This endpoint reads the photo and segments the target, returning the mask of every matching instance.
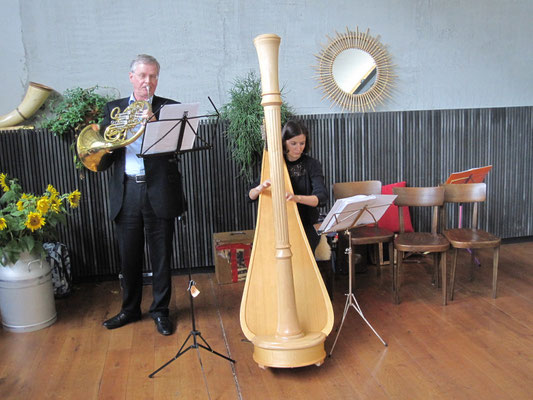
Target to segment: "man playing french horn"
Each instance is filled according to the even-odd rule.
[[[174,155],[162,155],[145,158],[136,157],[141,152],[142,136],[126,146],[115,149],[110,153],[112,171],[109,182],[109,216],[115,223],[120,256],[122,280],[122,304],[120,312],[102,323],[107,329],[114,329],[141,319],[142,286],[143,282],[142,273],[145,239],[147,244],[153,273],[152,293],[153,299],[149,311],[150,316],[154,319],[157,331],[163,335],[170,335],[173,331],[173,324],[169,317],[169,305],[171,297],[171,273],[170,268],[174,227],[174,219],[182,214],[187,208],[182,186],[182,178]],[[157,120],[160,108],[165,104],[176,104],[176,101],[156,96],[155,92],[158,82],[160,66],[156,58],[142,53],[133,60],[130,67],[129,78],[133,88],[132,94],[128,97],[109,102],[105,109],[105,117],[100,127],[102,133],[113,121],[114,109],[125,110],[130,104],[141,101],[147,101],[152,106],[144,110],[142,117],[151,121]],[[134,129],[128,132],[128,137],[135,134]]]

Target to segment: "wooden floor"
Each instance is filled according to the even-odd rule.
[[[445,307],[441,305],[441,292],[430,285],[430,268],[424,263],[407,263],[401,295],[402,304],[392,304],[390,269],[385,268],[381,277],[376,276],[374,269],[356,277],[356,297],[367,319],[389,345],[384,346],[354,310],[350,309],[332,356],[320,367],[313,366],[295,369],[261,369],[252,361],[252,345],[245,340],[239,325],[239,309],[243,283],[218,286],[213,273],[194,275],[201,293],[195,300],[196,321],[198,330],[213,349],[237,360],[233,364],[201,348],[188,351],[149,380],[148,375],[173,358],[191,330],[190,308],[186,276],[175,276],[171,315],[179,320],[178,332],[166,338],[158,334],[152,321],[145,315],[141,321],[111,332],[102,327],[101,322],[119,310],[120,298],[117,282],[78,285],[70,297],[57,301],[58,321],[51,327],[30,333],[10,333],[0,329],[0,399],[343,399],[531,399],[533,395],[533,242],[503,245],[500,260],[499,297],[491,299],[491,251],[479,255],[483,266],[476,269],[475,282],[468,282],[465,268],[458,270],[455,300]],[[342,315],[347,287],[347,276],[338,276],[334,284],[335,329]],[[331,349],[336,330],[327,338],[326,349]],[[146,295],[143,307],[148,308],[151,296]]]

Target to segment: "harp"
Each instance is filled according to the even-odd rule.
[[[254,41],[259,58],[262,86],[262,105],[264,109],[268,146],[263,155],[261,180],[270,179],[272,183],[270,191],[263,191],[259,199],[258,214],[253,247],[241,303],[240,316],[241,327],[245,335],[254,345],[253,357],[260,367],[276,367],[283,368],[300,367],[314,364],[321,365],[325,357],[324,343],[333,326],[333,312],[331,303],[303,228],[295,202],[286,202],[285,197],[286,190],[292,190],[288,173],[284,163],[281,139],[281,99],[278,80],[278,56],[280,37],[271,34],[257,36]]]

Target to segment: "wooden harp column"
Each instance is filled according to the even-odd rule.
[[[263,158],[261,180],[270,179],[272,183],[270,191],[266,191],[260,196],[255,237],[241,305],[241,326],[246,336],[254,345],[254,360],[262,367],[297,367],[315,364],[320,365],[325,358],[324,343],[326,337],[331,331],[333,323],[332,306],[308,242],[298,214],[296,203],[286,201],[285,193],[291,189],[289,177],[284,162],[281,135],[281,99],[278,80],[278,56],[280,37],[271,34],[257,36],[254,41],[259,60],[262,86],[262,105],[264,109],[268,148]]]

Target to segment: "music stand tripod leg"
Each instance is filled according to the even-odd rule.
[[[160,371],[178,358],[189,350],[194,348],[197,349],[198,357],[200,356],[198,349],[202,348],[233,363],[236,361],[216,351],[215,352],[203,337],[202,338],[201,332],[196,329],[195,323],[194,306],[193,297],[189,288],[189,293],[191,308],[192,329],[186,339],[183,343],[179,350],[174,357],[155,371],[148,376],[151,378]],[[195,282],[191,279],[191,275],[190,269],[189,272],[189,286],[190,288]],[[183,350],[186,344],[192,337],[193,342],[190,346]],[[199,337],[205,344],[198,343],[197,337]],[[189,269],[192,268],[189,265]]]
[[[351,297],[347,295],[347,298],[344,309],[343,314],[340,325],[337,331],[337,334],[335,338],[334,342],[330,351],[329,356],[331,356],[337,342],[339,336],[342,329],[345,318],[349,309],[350,304],[351,300]]]
[[[361,317],[385,346],[387,346],[387,344],[375,330],[365,317],[353,293],[353,287],[352,283],[353,279],[353,252],[351,243],[352,243],[351,231],[348,229],[348,247],[345,252],[348,254],[349,274],[349,291],[347,295],[347,300],[345,306],[343,315],[334,343],[330,351],[329,356],[331,356],[339,335],[349,308],[352,306]]]
[[[365,317],[353,293],[352,295],[354,303],[351,304],[361,317],[371,329],[384,345],[384,346],[388,346],[387,344],[376,331]]]
[[[459,204],[459,209],[458,224],[458,228],[461,229],[462,228],[463,212],[463,203]],[[478,267],[479,267],[482,265],[477,257],[476,258],[472,250],[472,249],[467,248],[469,249],[466,249],[470,254],[472,256],[473,260]],[[474,227],[472,228],[476,228],[478,227]]]
[[[192,279],[192,269],[190,261],[189,263],[188,273],[189,277],[189,286],[188,288],[190,304],[191,314],[192,329],[175,356],[159,368],[150,374],[148,378],[152,378],[156,374],[189,350],[194,348],[197,350],[198,356],[201,366],[202,366],[199,349],[202,348],[235,364],[235,360],[213,350],[206,340],[202,337],[201,332],[196,329],[195,319],[194,304],[192,292],[192,289],[195,283]],[[183,349],[191,337],[193,342],[193,343],[183,351]],[[201,339],[205,345],[198,343],[197,336]]]

